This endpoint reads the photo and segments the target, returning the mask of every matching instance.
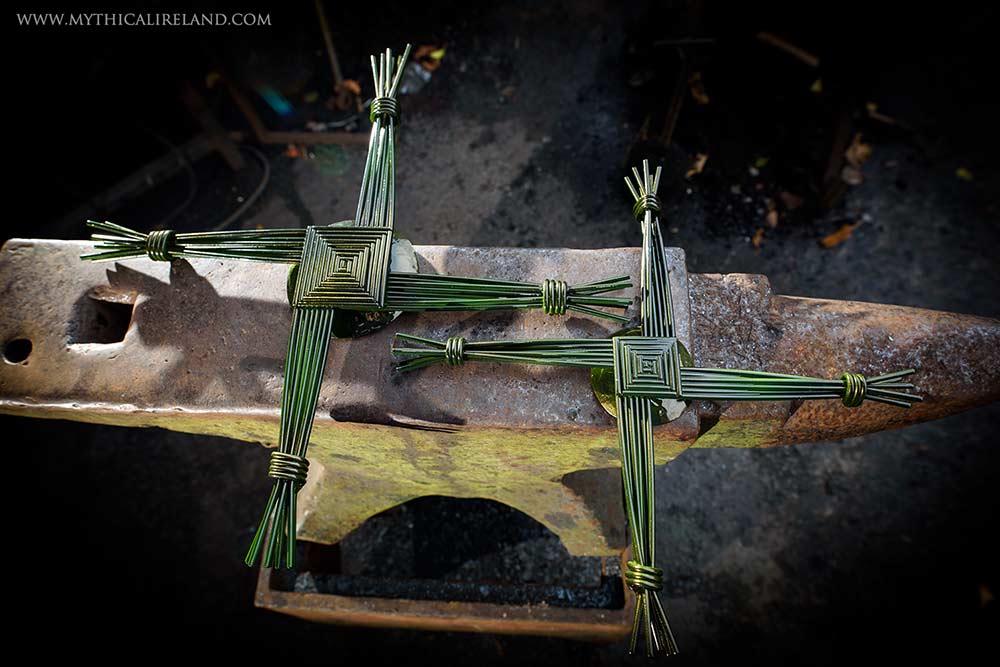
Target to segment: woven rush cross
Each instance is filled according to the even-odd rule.
[[[675,335],[668,271],[658,216],[661,206],[657,193],[661,172],[659,167],[651,178],[648,161],[644,161],[642,174],[633,168],[635,182],[625,181],[635,201],[633,213],[641,224],[643,237],[640,299],[641,326],[608,339],[543,339],[516,341],[468,341],[457,336],[442,342],[401,333],[395,337],[418,345],[393,347],[393,353],[406,358],[397,369],[407,371],[442,363],[457,367],[468,361],[535,364],[587,368],[594,374],[611,371],[614,379],[614,414],[617,418],[626,514],[630,529],[632,553],[623,578],[637,598],[629,651],[634,652],[641,629],[644,636],[647,656],[676,654],[677,647],[658,593],[663,587],[663,571],[655,565],[654,538],[653,424],[663,400],[774,400],[841,399],[846,407],[858,407],[865,399],[905,408],[921,398],[908,392],[914,387],[901,379],[914,372],[913,368],[872,377],[848,372],[833,380],[747,370],[686,367],[681,345]]]
[[[627,309],[631,299],[603,295],[633,286],[627,275],[571,286],[563,280],[547,279],[539,283],[416,273],[416,258],[405,253],[408,245],[394,239],[395,197],[395,140],[400,117],[397,93],[410,48],[408,44],[402,56],[394,58],[390,50],[371,60],[376,95],[371,105],[372,128],[355,221],[304,229],[258,230],[182,233],[162,229],[145,234],[108,222],[88,222],[95,230],[96,251],[83,259],[102,261],[146,256],[157,261],[201,257],[291,263],[288,292],[293,314],[285,365],[278,450],[272,453],[268,473],[275,481],[260,523],[244,561],[253,565],[263,549],[263,564],[269,568],[295,565],[296,497],[307,478],[309,464],[306,455],[331,337],[340,332],[335,326],[346,318],[354,324],[350,335],[366,334],[389,322],[398,312],[438,310],[540,309],[553,316],[570,311],[623,322],[628,318],[598,308]],[[396,263],[407,264],[406,270],[392,270]]]

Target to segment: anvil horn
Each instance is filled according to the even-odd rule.
[[[836,378],[845,370],[875,377],[897,369],[917,369],[907,380],[924,399],[904,411],[869,401],[849,411],[836,400],[786,403],[762,422],[760,412],[744,405],[704,406],[703,418],[718,419],[722,429],[709,428],[699,440],[699,446],[725,446],[725,439],[739,435],[739,424],[753,423],[753,444],[762,446],[839,439],[943,417],[1000,399],[1000,322],[994,319],[901,306],[774,295],[764,275],[692,275],[691,294],[695,322],[694,353],[696,365],[720,367],[746,366],[773,372]]]

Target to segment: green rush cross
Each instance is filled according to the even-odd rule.
[[[835,380],[744,370],[684,367],[679,342],[675,336],[668,271],[658,217],[660,204],[657,193],[661,170],[651,179],[648,161],[643,161],[643,174],[633,168],[635,183],[624,179],[635,200],[633,212],[642,225],[643,241],[641,271],[641,330],[630,330],[609,339],[550,339],[473,342],[456,336],[444,342],[398,333],[397,338],[419,344],[415,347],[393,347],[393,353],[408,358],[397,368],[404,372],[443,362],[456,367],[466,361],[520,363],[588,368],[613,372],[625,505],[631,534],[632,558],[627,562],[624,580],[637,596],[630,646],[633,653],[642,628],[647,656],[676,654],[677,648],[658,594],[663,588],[663,571],[654,564],[653,410],[665,399],[752,400],[841,399],[846,407],[856,407],[866,399],[906,408],[921,397],[907,393],[913,386],[900,380],[915,371],[909,369],[868,378],[856,373],[845,373]]]
[[[625,322],[627,318],[597,308],[628,308],[630,299],[602,295],[632,286],[627,275],[574,286],[552,278],[539,284],[511,281],[393,271],[393,229],[395,210],[395,141],[400,109],[396,98],[404,66],[410,52],[409,44],[401,57],[393,58],[390,50],[371,60],[375,89],[370,115],[372,127],[356,216],[353,223],[303,229],[253,230],[188,233],[160,230],[145,234],[108,222],[88,222],[101,233],[93,235],[97,251],[83,258],[97,261],[141,257],[164,261],[187,257],[235,259],[293,264],[289,279],[289,294],[293,315],[286,360],[281,409],[279,447],[270,458],[269,475],[275,480],[264,514],[244,561],[252,566],[263,548],[263,562],[266,567],[294,566],[296,525],[296,495],[307,479],[308,465],[306,455],[329,345],[338,315],[350,310],[365,317],[370,331],[401,311],[514,309],[539,308],[554,316],[570,311]]]

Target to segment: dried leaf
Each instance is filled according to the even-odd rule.
[[[894,125],[898,124],[895,119],[879,112],[877,104],[873,102],[867,102],[866,105],[867,115],[871,118],[887,124]]]
[[[786,210],[792,211],[801,207],[805,200],[802,197],[787,191],[781,191],[778,196],[782,202]]]
[[[845,152],[845,158],[852,167],[859,168],[868,160],[872,152],[871,146],[862,141],[862,135],[860,132],[855,134],[850,145]]]
[[[693,98],[699,105],[705,105],[709,104],[710,100],[704,85],[701,72],[695,72],[690,75],[688,80],[690,91]]]
[[[689,179],[693,176],[702,173],[707,162],[709,155],[702,153],[698,153],[693,161],[691,167],[686,171],[685,178]]]
[[[761,246],[765,231],[764,228],[760,227],[755,232],[751,240],[751,243],[754,248],[760,248]]]
[[[815,94],[819,94],[823,92],[823,84],[821,78],[817,78],[811,85],[809,90]]]
[[[445,47],[425,44],[418,47],[414,52],[413,57],[414,61],[418,62],[426,71],[432,72],[439,67],[446,51]]]
[[[962,180],[971,182],[974,178],[973,173],[965,167],[959,167],[956,171],[956,177]]]
[[[842,225],[834,232],[822,238],[820,242],[822,246],[829,249],[841,244],[851,236],[854,230],[860,223],[857,222],[853,223],[847,223]]]
[[[820,62],[818,57],[806,50],[797,46],[778,36],[769,32],[758,32],[756,38],[761,41],[786,52],[809,66],[815,68],[819,66]]]
[[[356,95],[361,95],[361,87],[358,81],[351,79],[345,79],[340,83],[340,88],[348,91]]]
[[[766,167],[769,162],[769,158],[762,156],[758,156],[755,160],[754,165],[758,170]]]

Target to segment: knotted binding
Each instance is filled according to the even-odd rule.
[[[146,237],[145,249],[148,256],[151,260],[158,261],[165,261],[169,262],[173,259],[170,252],[171,247],[176,239],[176,233],[172,230],[156,230],[148,233]]]
[[[867,393],[867,383],[866,379],[862,374],[846,372],[840,377],[844,384],[844,391],[842,399],[843,405],[847,407],[856,407],[861,405],[865,398]]]
[[[565,314],[567,308],[569,288],[567,282],[559,280],[549,279],[545,279],[542,284],[541,288],[543,312],[550,315],[561,315]]]
[[[461,337],[451,337],[447,339],[444,350],[444,358],[447,364],[451,366],[461,366],[464,362],[465,339]]]
[[[399,106],[397,100],[393,97],[384,96],[386,97],[378,97],[373,100],[370,109],[370,120],[374,123],[378,117],[386,117],[394,121],[398,124],[400,119]]]
[[[276,451],[271,453],[268,473],[269,477],[279,480],[288,480],[300,487],[305,484],[307,478],[309,465],[308,459],[280,451]]]
[[[625,583],[635,592],[649,591],[660,592],[663,588],[663,571],[659,568],[654,566],[644,565],[634,560],[629,560],[627,563],[624,578]]]
[[[655,214],[661,211],[661,207],[660,200],[655,192],[655,188],[658,184],[660,170],[658,169],[656,175],[656,183],[653,184],[654,191],[646,193],[640,196],[636,195],[636,200],[633,206],[633,214],[636,219],[642,219],[647,211],[651,212]],[[629,183],[627,179],[625,183]]]

